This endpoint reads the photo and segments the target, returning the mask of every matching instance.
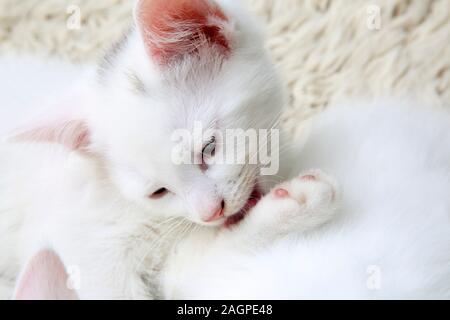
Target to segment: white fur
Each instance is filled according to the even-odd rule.
[[[32,89],[44,97],[53,93],[34,86],[36,82],[65,83],[76,88],[62,92],[62,98],[32,101],[40,106],[31,113],[42,115],[46,109],[48,119],[39,119],[36,125],[82,118],[90,129],[91,143],[87,154],[44,143],[6,143],[0,154],[0,188],[3,192],[0,201],[2,248],[2,273],[13,278],[18,268],[42,245],[53,247],[67,265],[78,266],[82,273],[81,297],[146,298],[158,293],[149,291],[148,285],[156,285],[155,275],[161,266],[170,238],[190,226],[176,217],[207,225],[202,217],[209,215],[223,197],[226,203],[225,218],[240,210],[246,202],[258,178],[258,166],[215,164],[204,173],[199,166],[177,166],[171,160],[171,152],[175,143],[170,136],[175,129],[192,129],[197,121],[206,129],[223,130],[227,128],[269,128],[276,126],[283,102],[279,81],[266,53],[257,27],[233,1],[220,1],[234,29],[232,33],[232,55],[224,59],[202,47],[198,56],[191,55],[164,70],[150,58],[137,29],[131,32],[116,54],[111,57],[99,80],[91,73],[80,79],[80,86],[64,69],[50,68],[61,72],[61,78],[30,79],[27,74],[40,67],[36,62],[16,61],[21,67],[15,76],[4,80],[11,81],[11,95],[5,99],[4,113],[10,116],[7,129],[23,123],[22,115],[29,110],[22,106],[15,113],[16,97]],[[149,199],[149,195],[162,187],[172,192],[159,200]],[[262,180],[259,187],[267,189],[272,182]],[[136,85],[137,78],[146,89],[141,93]],[[213,226],[225,222],[223,218],[208,224]],[[202,144],[212,137],[200,137],[198,142]],[[79,248],[81,238],[84,245]]]
[[[294,218],[291,214],[273,222],[273,233],[261,235],[280,209],[276,202],[263,200],[242,224],[230,231],[199,226],[192,223],[201,223],[202,210],[214,207],[218,197],[224,197],[227,203],[226,217],[238,211],[247,200],[259,171],[252,166],[213,165],[205,175],[197,166],[175,166],[170,160],[171,132],[178,128],[192,128],[194,122],[199,121],[207,128],[270,128],[275,124],[282,102],[278,80],[265,54],[256,28],[231,1],[219,1],[240,32],[235,44],[235,54],[219,68],[213,56],[203,56],[199,60],[189,59],[162,73],[148,57],[137,32],[133,31],[99,85],[90,78],[81,80],[83,86],[75,91],[71,105],[57,106],[63,114],[82,116],[92,130],[91,156],[69,151],[62,146],[34,143],[9,143],[2,146],[0,154],[0,271],[5,278],[13,278],[29,258],[43,246],[52,246],[68,268],[80,272],[79,297],[85,298],[348,298],[449,297],[450,247],[449,207],[450,121],[446,113],[417,107],[382,102],[372,106],[358,105],[331,109],[316,120],[309,139],[300,156],[293,161],[283,152],[281,177],[257,178],[266,191],[278,180],[288,177],[287,168],[292,169],[292,177],[305,169],[320,168],[336,177],[342,187],[342,204],[337,216],[330,215],[335,211],[321,210],[306,223],[311,223],[311,229],[293,223],[289,232],[282,228]],[[367,289],[367,268],[373,265],[381,267],[381,289],[373,291]],[[140,77],[148,93],[135,93],[129,78],[130,73]],[[163,186],[174,192],[160,200],[148,200],[148,195]],[[7,124],[21,120],[22,108],[18,112],[2,109],[11,117]],[[23,95],[23,83],[16,83],[10,90]],[[8,106],[15,102],[16,96],[12,95],[2,103]],[[330,218],[329,225],[319,226]],[[32,81],[27,88],[35,88]]]
[[[183,250],[193,244],[185,244],[170,265],[178,267],[167,275],[168,292],[172,298],[265,299],[275,298],[298,299],[349,299],[402,299],[433,298],[446,299],[450,298],[450,202],[449,198],[450,182],[450,116],[447,111],[431,109],[400,101],[369,103],[359,103],[330,109],[314,120],[311,136],[296,163],[300,168],[319,167],[336,176],[342,187],[342,197],[339,211],[330,224],[307,235],[295,232],[262,249],[249,246],[246,242],[224,247],[223,243],[209,243],[202,246],[202,259],[192,259],[192,250]],[[270,212],[277,215],[277,208],[271,208]]]

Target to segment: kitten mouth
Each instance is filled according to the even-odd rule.
[[[227,228],[231,227],[235,225],[236,225],[243,220],[252,208],[256,206],[256,205],[263,196],[263,195],[257,186],[255,186],[255,187],[244,205],[239,211],[234,214],[230,216],[225,220],[224,227]]]

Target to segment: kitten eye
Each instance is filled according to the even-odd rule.
[[[200,166],[203,171],[207,170],[208,166],[207,162],[206,164],[206,159],[211,158],[215,156],[216,148],[216,138],[213,136],[207,144],[203,147],[202,154],[202,162],[201,166]]]
[[[165,188],[161,188],[159,189],[150,195],[150,198],[153,199],[159,199],[163,197],[167,194],[168,194],[169,191]]]
[[[209,142],[205,145],[202,151],[202,160],[206,157],[211,158],[209,157],[214,157],[216,149],[216,138],[214,137],[212,137]]]

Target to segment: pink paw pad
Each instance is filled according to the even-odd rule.
[[[317,180],[316,176],[312,175],[304,175],[306,176],[301,176],[300,179],[302,180],[309,181],[313,181]]]
[[[280,188],[279,188],[274,191],[275,196],[280,198],[284,198],[289,196],[289,192],[287,190]]]

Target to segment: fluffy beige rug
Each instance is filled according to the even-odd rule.
[[[244,0],[251,10],[259,16],[267,28],[267,43],[289,90],[289,107],[284,116],[285,124],[290,131],[298,128],[301,121],[332,103],[356,96],[381,96],[406,93],[431,105],[450,105],[450,0]],[[76,61],[94,60],[130,25],[132,1],[120,0],[69,0],[0,0],[0,53],[5,51],[36,52],[43,54],[57,55]]]

